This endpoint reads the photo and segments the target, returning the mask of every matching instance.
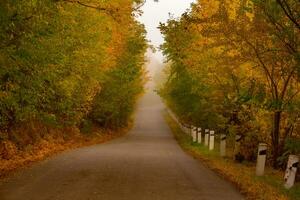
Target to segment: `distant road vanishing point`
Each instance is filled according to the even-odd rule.
[[[6,200],[239,200],[244,198],[230,183],[224,180],[192,157],[183,152],[173,137],[171,132],[163,117],[164,106],[159,97],[154,92],[149,91],[140,99],[135,119],[135,125],[128,135],[107,143],[69,151],[39,163],[28,169],[22,170],[7,181],[0,183],[0,200]]]

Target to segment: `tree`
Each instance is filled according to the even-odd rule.
[[[225,130],[233,126],[237,134],[250,135],[256,134],[258,139],[271,142],[273,154],[273,166],[277,167],[277,158],[281,154],[286,138],[292,133],[297,115],[299,96],[298,78],[295,73],[299,66],[297,51],[298,40],[299,34],[295,28],[284,14],[275,17],[274,7],[279,8],[275,1],[271,1],[265,4],[255,1],[233,1],[221,0],[207,1],[203,0],[193,6],[190,12],[185,13],[178,21],[173,19],[160,26],[162,32],[165,36],[166,42],[161,46],[171,65],[170,76],[171,82],[167,83],[163,92],[175,111],[178,107],[183,110],[179,115],[187,111],[191,112],[190,116],[197,116],[197,120],[191,119],[194,123],[211,126],[207,121],[208,117],[205,113],[217,113],[212,121],[217,122],[221,128]],[[187,93],[182,98],[188,100],[193,93],[197,98],[196,103],[182,101],[178,102],[179,96],[170,94],[180,88],[183,93]],[[278,31],[267,14],[272,12],[277,24],[285,25]],[[273,113],[273,120],[271,121],[259,113]],[[176,79],[171,77],[186,77],[186,73],[191,81],[187,83],[183,78]],[[273,130],[267,133],[270,123]],[[204,113],[194,108],[198,106]],[[210,103],[206,105],[203,100]],[[189,85],[184,89],[183,85]],[[263,130],[263,134],[257,133]]]
[[[122,76],[131,76],[135,83],[125,88],[122,92],[131,94],[133,100],[139,92],[131,93],[132,89],[140,92],[143,82],[136,81],[142,77],[143,54],[145,50],[144,28],[134,18],[134,13],[138,12],[141,1],[129,0],[120,1],[116,0],[111,1],[61,0],[35,0],[25,1],[21,0],[13,1],[3,0],[0,4],[0,112],[0,128],[2,132],[9,132],[33,121],[52,127],[77,127],[90,116],[93,111],[96,99],[100,100],[97,104],[113,103],[110,99],[118,98],[111,94],[106,96],[107,99],[99,99],[102,93],[106,91],[106,87],[118,88],[117,83]],[[129,113],[125,118],[121,113],[117,113],[115,117],[127,121]],[[141,49],[137,52],[127,48],[135,44]],[[133,107],[135,100],[128,102],[128,107]],[[120,76],[108,75],[113,71]],[[126,99],[129,97],[125,95],[118,97]],[[133,54],[127,54],[128,49]],[[108,119],[110,116],[103,114]]]

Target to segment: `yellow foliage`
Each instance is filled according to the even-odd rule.
[[[215,54],[220,54],[224,52],[224,47],[223,46],[220,46],[216,47],[212,49]]]
[[[208,17],[210,17],[217,13],[219,9],[220,3],[218,0],[200,0],[199,3],[200,11],[201,9],[200,16],[201,16],[205,18]]]
[[[237,49],[233,49],[231,50],[226,54],[230,57],[234,57],[240,55],[240,53]]]
[[[76,88],[77,81],[73,81],[77,78],[73,76],[70,76],[66,78],[59,83],[59,85],[61,89],[67,97],[71,97],[73,94]]]
[[[225,0],[225,1],[227,5],[228,10],[227,10],[229,18],[229,19],[234,20],[236,19],[238,10],[240,9],[240,5],[241,1],[239,0]]]
[[[254,11],[253,13],[254,5],[253,1],[249,0],[247,0],[246,5],[248,9],[246,12],[246,16],[248,17],[250,21],[253,21],[254,17]]]

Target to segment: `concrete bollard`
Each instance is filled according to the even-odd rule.
[[[242,137],[241,135],[236,135],[235,138],[235,143],[234,150],[235,154],[239,153],[240,151],[240,144]]]
[[[188,132],[189,136],[193,137],[192,136],[192,126],[190,125],[188,125]]]
[[[175,115],[169,108],[168,111],[168,112],[172,119],[178,123],[177,117]]]
[[[205,146],[208,146],[209,144],[209,129],[205,129],[205,139],[204,137],[205,141]]]
[[[193,126],[191,126],[192,135],[193,141],[193,142],[197,142],[197,128]]]
[[[194,127],[195,138],[195,142],[198,142],[198,128],[196,127]]]
[[[210,136],[209,141],[209,150],[213,150],[214,148],[214,132],[215,131],[211,130],[209,136]]]
[[[221,134],[220,141],[220,155],[221,157],[225,157],[226,155],[226,140],[227,136],[225,134]]]
[[[186,131],[185,131],[188,136],[189,133],[189,129],[188,125],[185,125],[185,127]]]
[[[184,124],[184,127],[185,131],[184,131],[187,135],[188,133],[188,128],[186,124]]]
[[[184,132],[184,128],[182,123],[180,123],[180,127],[183,132]]]
[[[263,176],[264,174],[265,164],[266,160],[267,148],[267,144],[263,143],[260,143],[258,149],[257,160],[256,171],[256,175],[259,176]]]
[[[297,171],[297,169],[299,165],[299,157],[295,155],[290,155],[288,161],[284,179],[285,181],[284,187],[287,189],[290,189],[294,184]]]
[[[201,133],[202,129],[200,128],[198,128],[197,133],[198,134],[197,137],[198,143],[201,144],[202,142],[202,131]]]

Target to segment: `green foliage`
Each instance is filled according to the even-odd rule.
[[[0,130],[9,131],[19,125],[36,120],[48,125],[61,127],[68,126],[78,126],[96,109],[102,120],[107,121],[111,119],[111,115],[106,108],[114,110],[120,102],[125,104],[122,109],[114,113],[114,120],[119,120],[121,125],[125,123],[133,109],[134,100],[142,87],[142,66],[144,62],[143,56],[146,49],[146,42],[144,34],[144,29],[132,16],[133,9],[132,4],[137,1],[127,0],[121,2],[116,0],[107,2],[91,1],[82,1],[82,5],[76,2],[45,0],[17,0],[13,1],[5,0],[0,2]],[[104,109],[97,109],[104,106]]]
[[[86,134],[91,134],[92,132],[93,126],[93,122],[89,120],[83,120],[80,126],[80,132]]]
[[[165,42],[161,47],[169,62],[168,79],[160,93],[166,100],[169,106],[184,122],[205,128],[213,129],[220,132],[243,136],[241,151],[248,160],[255,160],[258,142],[267,142],[272,148],[273,165],[276,166],[277,158],[283,152],[285,139],[291,136],[299,138],[299,103],[300,95],[299,78],[296,72],[299,68],[299,30],[297,24],[293,20],[294,16],[298,22],[299,3],[293,0],[287,1],[264,0],[260,1],[218,0],[201,0],[192,6],[190,11],[183,14],[180,19],[171,19],[166,23],[160,25],[160,29],[165,38]],[[289,17],[283,10],[290,9]],[[284,2],[283,8],[280,2]]]
[[[287,140],[286,138],[285,146],[285,150],[292,154],[296,155],[300,154],[300,139],[294,138],[288,138]]]
[[[132,36],[128,39],[124,53],[117,62],[117,67],[107,72],[102,85],[102,91],[95,97],[92,111],[90,115],[90,118],[99,124],[108,127],[116,128],[127,124],[129,118],[133,111],[137,95],[143,91],[143,83],[142,79],[144,75],[144,71],[142,64],[144,61],[144,53],[146,49],[145,37],[143,28],[140,24],[132,29]]]

